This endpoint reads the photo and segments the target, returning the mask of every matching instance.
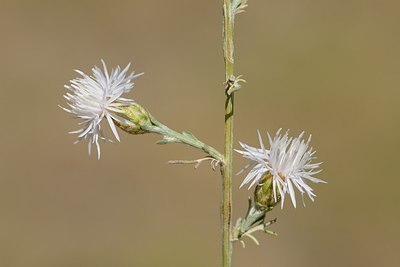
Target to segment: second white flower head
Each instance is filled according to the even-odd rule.
[[[318,183],[325,182],[313,176],[322,170],[316,170],[320,167],[321,163],[312,163],[315,152],[309,145],[311,140],[311,135],[306,142],[303,138],[304,133],[302,133],[296,138],[289,138],[287,131],[284,135],[280,135],[281,130],[280,128],[273,139],[268,133],[270,145],[270,149],[265,149],[260,133],[258,132],[260,148],[252,147],[240,142],[245,151],[235,150],[244,157],[250,159],[250,163],[245,166],[239,173],[241,173],[248,168],[252,167],[242,183],[241,187],[246,184],[250,183],[249,189],[254,185],[268,172],[272,175],[274,198],[276,202],[278,192],[282,199],[281,204],[283,208],[285,194],[289,194],[293,204],[296,208],[295,188],[300,191],[301,195],[307,194],[310,199],[314,200],[315,195],[312,188],[307,183],[307,181]]]

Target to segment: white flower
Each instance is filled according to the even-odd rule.
[[[112,141],[104,137],[101,129],[101,122],[105,117],[116,139],[119,141],[120,139],[115,126],[114,121],[127,124],[132,124],[132,123],[116,114],[125,113],[118,108],[131,105],[135,101],[125,98],[121,98],[122,94],[129,92],[134,84],[133,79],[144,73],[136,74],[132,73],[127,75],[130,63],[122,70],[118,65],[116,69],[112,69],[109,75],[105,62],[102,60],[104,72],[96,66],[92,70],[92,75],[90,76],[78,70],[75,71],[81,75],[81,77],[71,80],[69,85],[64,85],[69,91],[63,97],[67,99],[69,108],[61,108],[76,117],[82,120],[79,124],[83,128],[69,133],[74,134],[78,134],[78,139],[75,143],[86,140],[88,141],[88,150],[90,156],[92,145],[96,144],[98,157],[100,159],[100,152],[99,139]]]
[[[283,135],[280,134],[281,128],[273,139],[268,134],[270,145],[270,149],[265,149],[260,133],[258,132],[260,148],[256,148],[240,143],[245,151],[235,150],[244,157],[250,159],[250,163],[245,166],[238,174],[251,167],[252,168],[242,183],[240,187],[250,182],[249,189],[254,185],[268,172],[272,175],[273,183],[274,200],[277,201],[277,189],[282,199],[281,207],[283,207],[284,199],[286,192],[290,197],[295,208],[296,206],[296,201],[294,187],[298,189],[303,197],[305,192],[313,202],[315,195],[312,188],[307,183],[308,180],[314,183],[326,182],[313,176],[322,170],[317,170],[322,163],[311,163],[314,158],[315,151],[309,146],[311,139],[311,134],[306,143],[302,138],[305,132],[300,134],[297,138],[288,138],[288,131]]]

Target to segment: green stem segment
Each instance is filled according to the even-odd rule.
[[[278,191],[275,197],[273,186],[273,176],[268,171],[259,181],[255,189],[254,196],[254,204],[249,197],[249,204],[247,213],[244,218],[239,218],[237,221],[233,231],[233,241],[241,240],[245,236],[252,238],[258,245],[258,241],[250,235],[257,231],[261,230],[269,234],[276,235],[276,233],[267,229],[269,225],[276,222],[276,219],[268,222],[265,222],[266,213],[270,212],[281,201],[281,197]]]
[[[222,164],[223,162],[223,156],[219,151],[196,138],[194,135],[189,132],[184,132],[180,133],[173,130],[156,120],[153,116],[150,115],[151,125],[142,125],[141,127],[146,130],[150,132],[154,132],[163,135],[165,139],[163,139],[158,142],[159,144],[178,143],[182,143],[193,147],[201,150],[213,158],[217,160]]]
[[[234,93],[230,94],[229,95],[226,89],[225,114],[225,135],[224,158],[225,163],[222,169],[223,187],[223,196],[221,212],[222,214],[222,235],[223,267],[231,267],[232,263],[232,193],[232,176],[233,142],[234,103]],[[224,0],[223,14],[224,16],[223,24],[225,71],[225,76],[226,84],[233,80],[234,61],[233,56],[233,12],[231,0]]]
[[[119,115],[126,119],[129,122],[122,123],[115,121],[116,125],[125,131],[131,134],[156,133],[163,135],[164,138],[158,142],[158,144],[179,143],[186,144],[201,150],[220,163],[220,165],[223,165],[223,155],[216,149],[202,142],[189,132],[184,132],[180,133],[173,130],[158,121],[145,109],[137,103],[134,103],[127,107],[122,107],[120,108],[123,113]]]

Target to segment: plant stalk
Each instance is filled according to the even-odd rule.
[[[180,133],[176,131],[171,129],[165,125],[156,120],[152,115],[149,115],[151,120],[152,126],[146,125],[142,126],[142,128],[151,132],[157,133],[163,135],[165,139],[160,141],[159,144],[176,143],[182,143],[193,147],[201,150],[213,158],[217,160],[223,165],[223,155],[216,149],[208,145],[196,138],[192,133],[186,132]]]
[[[222,245],[223,255],[222,259],[223,263],[223,267],[231,267],[232,263],[232,193],[232,176],[233,144],[233,133],[234,111],[234,93],[228,94],[228,90],[226,90],[225,113],[225,126],[224,165],[222,169],[223,187],[223,195],[221,212],[222,218]],[[233,56],[233,13],[231,0],[224,0],[223,15],[224,15],[223,24],[224,51],[225,69],[225,79],[227,86],[233,78],[234,61]]]

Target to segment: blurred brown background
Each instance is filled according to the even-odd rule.
[[[219,208],[221,193],[220,177],[205,165],[195,172],[191,166],[170,166],[165,163],[171,159],[191,159],[201,157],[201,153],[179,145],[156,146],[157,135],[130,136],[121,132],[122,142],[102,145],[102,158],[88,157],[86,144],[73,145],[74,137],[65,132],[77,129],[77,122],[56,106],[65,103],[63,85],[76,76],[72,69],[88,71],[103,58],[111,66],[133,62],[133,69],[144,73],[129,96],[144,105],[160,120],[175,129],[192,131],[201,139],[222,150],[223,138],[223,89],[224,69],[221,44],[221,1],[49,1],[0,1],[0,86],[1,90],[0,217],[0,266],[8,267],[213,266],[220,266]],[[240,140],[257,145],[256,130],[275,132],[280,126],[296,134],[303,130],[313,134],[313,143],[324,169],[320,177],[330,183],[315,186],[318,197],[315,203],[307,200],[307,207],[276,209],[270,217],[278,217],[278,223],[272,227],[280,237],[257,235],[263,244],[259,247],[248,241],[246,250],[237,244],[234,251],[234,266],[318,267],[323,266],[398,266],[400,245],[399,213],[400,183],[397,169],[399,163],[400,21],[398,1],[268,0],[252,1],[246,13],[239,16],[236,25],[236,74],[243,74],[248,82],[237,95],[235,147]],[[237,189],[243,177],[234,177],[234,218],[244,214],[249,191]],[[238,171],[246,161],[236,155],[234,172]]]

